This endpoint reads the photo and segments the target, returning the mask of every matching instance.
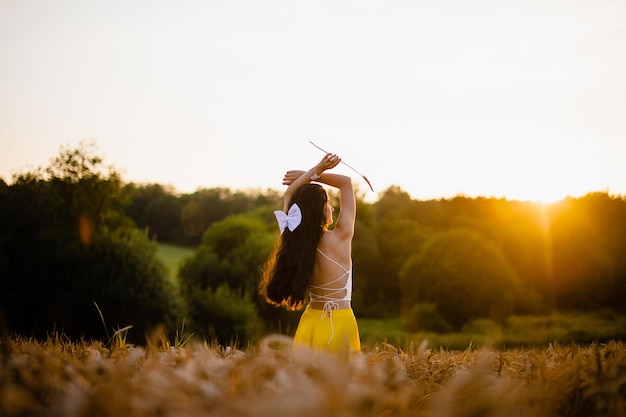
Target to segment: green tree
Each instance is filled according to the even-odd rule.
[[[574,202],[570,202],[569,210],[562,211],[553,219],[549,235],[551,247],[551,281],[555,304],[562,309],[578,309],[591,310],[606,307],[611,298],[611,291],[616,280],[615,273],[615,262],[607,249],[603,238],[598,231],[597,227],[584,211]]]
[[[382,192],[379,200],[372,206],[357,199],[357,220],[353,242],[354,290],[354,307],[357,314],[373,317],[393,317],[400,313],[398,301],[401,293],[398,273],[407,256],[420,249],[422,237],[417,237],[419,228],[415,222],[406,217],[412,202],[408,194],[395,185]]]
[[[548,264],[549,248],[546,234],[547,224],[547,213],[544,206],[526,202],[518,202],[492,198],[481,198],[471,199],[457,197],[453,201],[456,206],[453,217],[449,219],[450,228],[471,230],[483,236],[499,248],[515,271],[526,295],[518,302],[518,311],[529,313],[536,312],[546,308],[546,302],[551,300],[547,287],[549,268]],[[543,302],[539,295],[545,296]]]
[[[181,241],[184,237],[181,228],[181,217],[182,203],[179,197],[174,194],[173,188],[163,186],[159,184],[150,184],[139,186],[133,184],[129,184],[124,187],[130,198],[130,202],[125,206],[124,211],[128,216],[132,218],[140,229],[147,231],[149,237],[160,242],[170,242]]]
[[[113,168],[104,166],[94,143],[81,142],[77,148],[61,148],[59,156],[53,158],[49,167],[14,176],[14,182],[0,191],[0,288],[0,308],[4,311],[12,331],[30,336],[44,337],[50,331],[61,330],[71,337],[87,336],[105,338],[108,331],[104,329],[94,303],[101,305],[112,326],[123,323],[133,325],[135,329],[131,334],[135,341],[143,342],[144,334],[157,323],[171,324],[182,308],[175,290],[165,282],[167,275],[156,257],[156,250],[118,209],[125,203],[120,176]]]
[[[626,299],[626,256],[623,255],[626,251],[626,201],[624,196],[610,195],[606,192],[594,192],[580,198],[578,204],[582,213],[593,225],[596,235],[600,239],[602,247],[612,264],[613,274],[612,282],[608,291],[609,295],[605,305],[617,310],[626,311],[626,303],[622,300]]]
[[[477,233],[466,230],[452,230],[437,234],[429,240],[418,254],[410,257],[401,273],[404,294],[403,303],[405,312],[411,312],[417,304],[435,304],[439,314],[455,328],[459,329],[474,318],[485,317],[501,322],[506,316],[514,311],[515,303],[519,290],[515,273],[499,248]]]
[[[139,227],[148,231],[150,237],[160,242],[194,247],[201,244],[203,234],[211,224],[224,219],[228,216],[252,212],[262,207],[277,206],[280,198],[276,190],[268,190],[264,193],[257,190],[250,190],[234,192],[226,188],[198,189],[195,193],[178,195],[173,188],[156,184],[138,185],[130,183],[124,189],[129,194],[130,202],[124,209],[125,214],[132,218]]]
[[[352,244],[353,270],[353,293],[352,302],[356,315],[373,317],[384,316],[385,307],[388,303],[384,297],[380,297],[380,293],[377,290],[379,282],[387,280],[380,279],[381,267],[381,257],[375,233],[373,229],[359,220],[358,214],[355,229],[355,234]]]

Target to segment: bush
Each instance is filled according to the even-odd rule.
[[[134,341],[141,341],[158,326],[164,326],[165,332],[171,335],[185,316],[185,308],[177,286],[171,281],[164,265],[158,260],[156,244],[147,240],[146,235],[135,229],[111,232],[99,237],[83,257],[84,271],[80,278],[88,285],[77,283],[77,293],[98,303],[106,321],[111,326],[122,327],[133,324],[133,329],[129,333]]]
[[[190,309],[191,327],[197,336],[206,340],[217,340],[221,345],[235,342],[247,342],[258,336],[262,328],[262,323],[258,315],[254,304],[247,293],[242,293],[232,290],[227,284],[223,284],[214,289],[210,288],[203,289],[195,288],[188,296]]]
[[[198,247],[193,257],[187,259],[182,263],[179,273],[182,290],[191,307],[194,331],[206,337],[217,337],[224,343],[233,338],[244,339],[255,335],[264,321],[267,329],[275,330],[284,324],[289,329],[293,321],[291,316],[270,306],[256,293],[260,275],[259,268],[270,253],[275,237],[275,230],[270,231],[267,223],[253,215],[235,215],[213,224],[205,232],[202,245]]]
[[[415,305],[404,314],[405,321],[405,329],[410,332],[429,331],[437,333],[447,333],[453,331],[452,327],[441,315],[437,310],[437,305],[433,303],[420,303]]]

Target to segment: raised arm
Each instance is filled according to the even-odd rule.
[[[321,175],[327,170],[335,167],[341,162],[341,158],[334,154],[329,153],[324,156],[321,161],[308,171],[288,171],[283,178],[283,185],[289,185],[285,193],[284,200],[283,211],[288,212],[288,205],[295,190],[299,187],[313,180],[320,181]]]
[[[295,189],[301,185],[311,181],[311,177],[316,178],[313,180],[339,189],[340,193],[340,208],[334,230],[339,233],[341,238],[349,239],[353,238],[356,215],[356,204],[352,182],[350,177],[343,175],[324,172],[320,170],[320,164],[323,166],[324,159],[310,171],[294,170],[287,171],[283,179],[283,184],[289,186],[285,195],[284,207],[284,211],[287,211],[291,195]],[[339,158],[331,168],[337,165],[340,161]],[[319,178],[314,177],[319,175]]]
[[[339,189],[340,191],[340,204],[339,211],[335,225],[334,230],[340,234],[342,238],[351,240],[354,234],[354,230],[356,217],[356,202],[351,178],[344,175],[329,173],[323,173],[317,181]]]

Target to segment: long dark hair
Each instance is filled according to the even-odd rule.
[[[287,227],[279,238],[272,253],[262,268],[262,277],[259,287],[259,291],[265,298],[268,303],[277,306],[282,306],[290,310],[300,310],[305,304],[306,292],[309,285],[313,270],[317,246],[322,235],[333,220],[326,217],[328,196],[324,188],[318,184],[305,184],[296,189],[291,198],[288,208],[295,204],[299,205],[302,215],[302,220],[300,225],[291,232]]]

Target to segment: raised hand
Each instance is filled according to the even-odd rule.
[[[337,166],[341,161],[341,159],[337,154],[327,153],[317,165],[315,169],[317,174],[320,175],[324,170],[331,169]],[[318,169],[320,170],[318,173]]]
[[[284,185],[290,185],[297,179],[305,173],[307,171],[299,170],[288,170],[284,175],[282,183]]]
[[[325,170],[331,169],[335,167],[341,162],[341,158],[335,154],[327,153],[322,159],[311,171],[315,175],[321,175]],[[290,185],[300,177],[308,171],[301,170],[290,170],[285,173],[282,183],[284,185]]]

